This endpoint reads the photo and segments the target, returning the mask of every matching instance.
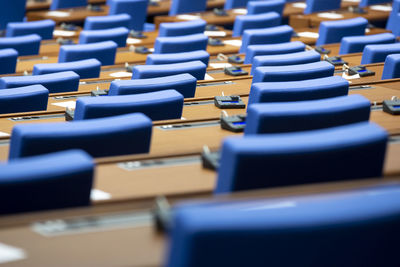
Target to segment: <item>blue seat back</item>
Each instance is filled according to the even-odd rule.
[[[391,44],[387,44],[369,45],[365,46],[362,57],[361,62],[361,64],[370,64],[374,63],[383,62],[385,61],[387,56],[391,54],[393,54],[400,53],[400,43],[395,43]]]
[[[143,31],[147,15],[147,9],[149,0],[111,0],[108,2],[109,8],[109,15],[123,14],[124,13],[129,14],[131,17],[129,28],[131,30],[139,31]]]
[[[235,19],[233,31],[233,36],[238,37],[236,36],[241,36],[245,30],[250,29],[256,29],[279,26],[281,22],[281,17],[278,13],[274,12],[267,12],[269,13],[265,13],[253,15],[249,15],[237,16]]]
[[[41,37],[39,35],[35,34],[32,34],[28,35],[12,37],[8,37],[0,38],[0,49],[4,49],[11,48],[15,49],[18,52],[19,56],[35,55],[39,54],[40,45],[41,41]]]
[[[84,30],[100,30],[104,29],[117,28],[121,27],[130,28],[130,26],[131,16],[125,13],[121,14],[112,15],[104,16],[92,16],[86,17],[84,24]]]
[[[10,49],[0,49],[0,74],[11,74],[15,73],[18,56],[18,52],[14,49],[12,48],[8,48]]]
[[[59,9],[72,8],[83,7],[87,6],[88,2],[87,0],[52,0],[51,3],[50,10],[55,10]]]
[[[157,37],[154,47],[154,54],[171,53],[188,52],[192,51],[201,50],[206,50],[208,41],[208,37],[203,34],[194,34],[190,35],[169,37]]]
[[[248,15],[255,14],[265,13],[270,12],[276,12],[282,16],[283,12],[286,2],[285,0],[270,0],[268,1],[249,1],[247,5]]]
[[[202,12],[206,10],[207,2],[207,0],[198,0],[194,1],[180,0],[172,0],[169,12],[169,15],[172,16],[179,14],[185,13]]]
[[[309,14],[318,12],[323,11],[327,11],[340,9],[341,5],[341,0],[332,0],[328,1],[324,0],[306,0],[306,7],[304,11],[304,14]]]
[[[400,36],[400,27],[397,26],[400,24],[400,0],[393,0],[392,8],[392,12],[391,12],[387,22],[386,29],[392,31],[393,34],[397,36]]]
[[[21,88],[4,89],[0,90],[0,114],[13,113],[25,112],[46,110],[49,96],[49,92],[44,86],[40,85],[31,85],[33,86],[19,87]]]
[[[386,58],[382,76],[382,80],[387,79],[391,79],[400,78],[400,54],[391,54],[393,55],[388,55]]]
[[[275,44],[259,45],[249,45],[246,50],[245,60],[244,63],[247,64],[251,64],[253,60],[254,57],[260,55],[269,55],[286,54],[291,53],[300,52],[305,50],[305,44],[299,41],[296,41],[292,42],[288,42]]]
[[[151,54],[147,56],[146,63],[148,65],[170,64],[186,62],[191,61],[199,61],[203,62],[207,67],[209,62],[210,57],[209,53],[204,50],[196,50],[198,51],[186,52],[177,53],[157,54]]]
[[[12,1],[4,0],[2,1],[1,2],[2,8],[0,11],[0,30],[2,30],[6,29],[8,23],[11,22],[20,22],[24,20],[26,8],[26,0],[18,0]]]
[[[366,45],[373,44],[386,44],[393,43],[396,41],[396,37],[391,33],[382,33],[380,34],[369,35],[363,36],[351,36],[342,38],[339,55],[340,54],[358,53],[363,51]]]
[[[127,28],[123,27],[119,27],[117,28],[113,28],[102,30],[84,30],[80,32],[79,41],[80,44],[84,44],[95,43],[106,41],[114,41],[118,46],[119,47],[125,47],[127,42],[129,31]]]
[[[228,10],[240,7],[246,7],[246,6],[249,1],[250,0],[226,0],[224,5],[224,9],[227,10]]]
[[[35,21],[25,22],[11,22],[7,24],[6,35],[6,37],[11,37],[27,35],[31,34],[35,34],[39,35],[42,39],[43,40],[49,40],[53,38],[53,32],[55,27],[55,23],[53,20],[48,19],[48,20]]]
[[[190,35],[195,34],[204,33],[206,26],[206,21],[200,19],[198,20],[186,21],[182,22],[160,23],[159,28],[159,37],[166,37],[177,36]]]
[[[88,60],[72,61],[73,62],[59,63],[36,64],[33,69],[33,75],[40,75],[61,72],[68,71],[72,71],[79,75],[80,79],[98,78],[100,76],[101,66],[101,62],[96,59],[86,59]]]

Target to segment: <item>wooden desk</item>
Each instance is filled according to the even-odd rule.
[[[37,2],[33,0],[28,0],[26,4],[26,11],[44,10],[49,9],[51,4],[51,0],[46,0],[42,2]],[[88,0],[88,3],[94,5],[99,5],[104,4],[107,2],[104,0]]]

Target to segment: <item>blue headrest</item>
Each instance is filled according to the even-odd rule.
[[[198,50],[206,50],[208,41],[208,37],[203,34],[194,34],[190,35],[171,37],[157,37],[154,47],[154,54],[171,53],[188,52]]]
[[[329,21],[325,21],[321,22],[319,29],[319,37],[317,40],[316,45],[321,45],[333,43],[340,43],[343,37],[350,36],[365,35],[365,31],[369,21],[361,17],[356,18],[343,20]]]
[[[84,30],[97,30],[115,28],[122,27],[129,28],[130,26],[131,16],[128,14],[123,13],[125,14],[110,15],[106,16],[92,16],[86,17],[84,24]]]
[[[46,110],[48,100],[49,92],[44,86],[40,85],[31,85],[33,86],[19,87],[21,88],[4,89],[0,90],[0,114],[35,111]]]
[[[277,66],[273,66],[259,67],[255,70],[253,79],[253,83],[260,82],[276,82],[297,81],[327,77],[334,75],[334,66],[326,61],[320,61],[318,62],[299,65]]]
[[[270,55],[285,54],[299,52],[304,51],[306,46],[305,44],[299,41],[295,41],[293,42],[288,42],[275,44],[259,45],[252,45],[248,46],[246,50],[246,54],[244,64],[251,64],[254,57],[260,55]]]
[[[243,34],[242,41],[242,45],[240,49],[240,53],[244,53],[249,45],[266,44],[275,44],[287,42],[290,42],[293,33],[293,29],[287,25],[283,25],[281,26],[273,27],[262,29],[255,29],[245,30]]]
[[[225,139],[222,148],[221,162],[218,172],[218,179],[215,192],[219,193],[260,188],[319,182],[317,183],[336,180],[350,180],[358,178],[378,177],[382,176],[382,172],[388,134],[377,125],[362,122],[353,124],[331,128],[301,132],[270,134],[230,138]]]
[[[388,19],[386,29],[392,31],[393,34],[397,36],[400,36],[400,27],[397,26],[400,24],[400,0],[394,0],[392,6],[392,11]]]
[[[360,7],[368,7],[366,6],[381,4],[386,3],[390,3],[393,1],[391,0],[361,0],[359,6]]]
[[[151,54],[147,56],[146,64],[149,65],[170,64],[185,62],[192,61],[197,61],[197,60],[202,62],[206,65],[208,65],[210,56],[209,53],[204,50],[196,50],[198,51],[186,52],[177,53],[157,54]]]
[[[161,91],[139,94],[115,96],[93,97],[87,97],[77,98],[74,120],[82,120],[113,116],[131,113],[139,112],[144,114],[153,120],[157,120],[180,119],[182,115],[183,103],[183,96],[175,90],[163,90]]]
[[[93,183],[94,165],[93,159],[89,155],[83,151],[77,150],[69,150],[61,152],[10,161],[6,164],[0,164],[0,201],[3,203],[12,203],[12,205],[0,205],[0,212],[1,214],[63,208],[77,206],[90,205],[90,195]]]
[[[111,0],[108,2],[109,8],[109,15],[113,15],[126,13],[131,15],[131,21],[130,19],[129,29],[137,31],[143,31],[146,19],[147,13],[147,9],[149,0]]]
[[[363,36],[351,36],[342,38],[341,43],[340,50],[339,54],[343,54],[356,53],[362,52],[366,45],[373,44],[384,44],[393,43],[396,41],[396,37],[393,34],[389,33],[382,33],[380,34],[369,35]]]
[[[186,267],[251,266],[325,266],[328,258],[330,266],[342,266],[348,264],[355,266],[380,266],[383,262],[388,266],[397,267],[400,263],[397,251],[397,242],[400,238],[400,232],[397,226],[400,224],[400,188],[395,184],[352,190],[348,190],[302,196],[268,197],[268,192],[263,198],[243,199],[205,201],[179,205],[173,209],[171,221],[172,228],[169,233],[166,267]],[[319,252],[310,256],[311,251]]]
[[[73,122],[51,123],[19,124],[15,125],[12,131],[9,154],[10,159],[25,157],[76,148],[84,150],[91,155],[95,157],[100,157],[139,153],[146,153],[149,151],[152,128],[152,121],[147,117],[140,113],[136,113],[127,115]]]
[[[64,62],[68,62],[81,60],[94,58],[100,61],[104,65],[114,65],[117,48],[117,44],[112,41],[104,41],[106,42],[93,43],[89,44],[69,45],[64,45],[60,47],[59,55],[58,60],[60,63]]]
[[[394,54],[386,56],[386,59],[383,71],[382,80],[387,79],[389,79],[400,78],[400,54]]]
[[[313,49],[308,51],[296,52],[295,53],[275,55],[267,55],[257,56],[253,58],[251,73],[254,73],[255,68],[262,66],[278,66],[293,65],[304,64],[308,63],[317,62],[321,60],[321,55]]]
[[[391,54],[393,54],[400,53],[400,43],[395,43],[391,44],[387,44],[369,45],[365,46],[362,57],[361,62],[361,64],[369,64],[373,63],[384,62],[385,61],[387,56]]]
[[[114,41],[118,46],[119,47],[125,47],[129,32],[128,28],[122,27],[118,27],[120,28],[114,28],[102,30],[84,30],[80,32],[79,41],[80,44],[84,44],[101,42],[106,41]]]
[[[227,10],[228,10],[240,7],[245,7],[249,0],[226,0],[225,2],[224,9]]]
[[[79,75],[80,79],[97,78],[100,76],[101,64],[97,59],[86,59],[88,60],[83,60],[64,63],[58,63],[38,64],[34,65],[33,71],[33,75],[40,75],[68,71],[72,71]]]
[[[39,53],[41,38],[39,35],[35,34],[30,34],[32,35],[28,35],[13,37],[6,37],[0,38],[0,49],[4,49],[11,48],[15,49],[18,52],[19,56],[34,55],[40,54]]]
[[[306,0],[306,7],[304,11],[304,14],[316,13],[317,12],[324,11],[335,10],[340,9],[341,5],[341,0],[328,0],[330,1],[322,0]]]
[[[196,34],[200,33],[204,33],[206,26],[206,21],[199,19],[197,20],[187,21],[181,22],[161,23],[159,26],[159,37],[164,37],[179,36]]]
[[[55,27],[55,23],[53,20],[48,19],[48,20],[35,21],[25,22],[11,22],[7,24],[6,35],[6,37],[11,37],[27,35],[32,34],[38,34],[44,40],[52,39],[53,37],[53,32]]]
[[[80,77],[74,72],[70,71],[61,72],[41,75],[29,76],[12,76],[4,77],[0,78],[0,89],[13,88],[26,86],[39,84],[42,85],[48,89],[50,93],[70,92],[78,90]]]
[[[110,96],[117,95],[122,95],[137,94],[153,92],[170,89],[174,89],[181,94],[186,98],[190,98],[195,96],[196,87],[197,83],[197,79],[191,75],[187,73],[180,74],[171,76],[167,76],[159,78],[142,79],[130,80],[123,80],[115,81],[111,82],[108,95]]]
[[[0,74],[10,74],[15,73],[16,69],[17,60],[18,56],[18,52],[14,49],[10,48],[11,49],[0,49]]]
[[[251,88],[249,98],[249,105],[253,103],[283,102],[314,100],[327,98],[347,95],[349,88],[349,82],[345,79],[339,76],[332,76],[324,78],[314,79],[300,81],[284,82],[272,82],[254,83]]]
[[[265,13],[253,15],[247,15],[237,16],[234,23],[233,34],[231,35],[236,36],[241,36],[245,30],[250,29],[255,29],[280,26],[281,21],[281,17],[278,13],[274,12],[267,12],[269,13]]]
[[[24,0],[16,0],[14,1],[2,1],[1,4],[2,8],[0,10],[0,30],[4,30],[9,22],[23,21],[25,16],[26,2],[28,1]]]
[[[82,7],[87,6],[88,2],[87,0],[52,0],[51,3],[50,10],[62,9],[69,8]]]
[[[139,65],[134,67],[133,70],[132,79],[138,79],[153,78],[169,76],[173,75],[186,73],[190,74],[198,80],[203,80],[205,76],[207,66],[203,62],[199,61],[190,61],[192,62],[177,63],[173,64],[151,65]]]
[[[172,0],[171,3],[169,14],[171,16],[184,13],[202,12],[206,10],[207,4],[207,0],[198,0],[194,1],[180,0]]]
[[[285,0],[271,0],[267,1],[250,1],[247,3],[247,7],[248,13],[246,14],[257,14],[269,12],[273,11],[278,13],[278,14],[282,15],[286,2]]]
[[[360,122],[369,120],[371,105],[368,99],[360,95],[356,95],[342,96],[317,100],[302,101],[252,104],[248,107],[246,121],[245,134],[256,134],[273,133],[288,132],[305,131],[332,127]]]

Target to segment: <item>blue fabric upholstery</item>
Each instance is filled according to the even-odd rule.
[[[98,30],[114,28],[122,27],[129,28],[130,26],[131,16],[127,14],[124,13],[122,14],[103,16],[92,16],[86,17],[84,24],[84,30]]]
[[[368,24],[368,22],[365,18],[357,17],[358,18],[351,19],[332,21],[325,21],[321,22],[319,29],[319,37],[317,40],[316,45],[321,45],[333,43],[340,43],[343,37],[350,36],[354,36],[365,35],[365,31]]]
[[[83,151],[77,150],[70,150],[61,152],[10,161],[6,164],[0,164],[0,201],[3,203],[12,203],[12,205],[0,204],[0,214],[14,213],[43,210],[52,209],[58,209],[77,206],[84,206],[90,204],[90,195],[93,183],[94,167],[93,159],[89,155]]]
[[[75,72],[67,71],[63,72],[49,74],[30,76],[12,76],[4,77],[0,78],[0,89],[13,88],[34,85],[38,84],[42,85],[48,89],[50,93],[70,92],[78,90],[80,77]]]
[[[347,95],[349,88],[349,82],[345,79],[339,76],[332,76],[324,78],[314,79],[300,81],[284,82],[272,82],[254,83],[251,88],[249,98],[249,105],[253,103],[283,102],[314,100],[327,98]]]
[[[257,14],[269,12],[276,12],[282,16],[283,12],[286,2],[285,0],[270,0],[268,1],[249,1],[247,5],[248,15],[255,14]]]
[[[245,30],[243,34],[242,41],[242,45],[240,49],[240,53],[244,53],[249,45],[274,44],[282,43],[286,42],[290,42],[293,33],[293,29],[287,25],[283,25],[281,26],[273,27],[262,29],[255,29]]]
[[[69,8],[83,7],[87,6],[88,2],[87,0],[52,0],[51,3],[50,9],[53,10]]]
[[[204,33],[206,26],[206,21],[200,19],[198,20],[179,22],[161,23],[159,26],[159,37],[166,37],[177,36],[190,35],[195,34]]]
[[[262,66],[277,66],[294,65],[310,63],[317,62],[321,60],[321,55],[314,50],[308,50],[310,51],[305,51],[287,54],[273,55],[267,55],[257,56],[253,58],[251,73],[254,73],[255,68]]]
[[[151,54],[147,56],[146,64],[149,65],[170,64],[186,62],[191,61],[195,61],[197,60],[202,62],[206,65],[208,66],[210,56],[209,53],[204,50],[196,50],[198,51],[186,52],[178,53],[156,54]]]
[[[33,85],[24,87],[8,89],[0,89],[0,114],[12,113],[25,112],[45,110],[47,109],[47,104],[48,100],[49,92],[44,86],[40,85]]]
[[[7,49],[0,49],[0,74],[10,74],[15,73],[16,69],[17,60],[18,56],[18,52],[14,49],[11,48]]]
[[[72,122],[52,123],[18,124],[14,126],[11,137],[9,155],[10,159],[25,157],[76,148],[84,150],[91,155],[95,157],[102,157],[138,153],[146,153],[149,151],[152,128],[152,123],[150,119],[141,113],[130,114],[106,118]]]
[[[234,37],[241,36],[245,30],[250,29],[255,29],[280,26],[281,21],[281,17],[278,13],[274,12],[267,12],[269,13],[265,13],[253,15],[247,15],[237,16],[235,19],[233,31],[233,35]]]
[[[77,61],[81,60],[94,58],[100,61],[102,65],[114,65],[117,48],[118,45],[112,41],[103,41],[105,42],[93,43],[89,44],[69,45],[64,45],[60,47],[59,55],[58,59],[59,63]]]
[[[362,52],[366,45],[375,44],[384,44],[393,43],[396,41],[396,37],[393,34],[389,33],[382,33],[380,34],[369,35],[363,36],[351,36],[342,38],[339,55],[340,54],[358,53]]]
[[[383,4],[387,3],[391,3],[393,1],[389,0],[361,0],[359,6],[363,8],[371,5]]]
[[[197,79],[188,73],[184,73],[171,76],[167,76],[159,78],[142,79],[130,80],[125,80],[115,81],[111,82],[108,95],[110,96],[117,95],[122,95],[137,94],[153,92],[164,90],[173,89],[180,93],[186,98],[190,98],[195,96],[196,87],[197,83]]]
[[[371,105],[368,99],[360,95],[355,95],[343,96],[317,100],[302,101],[252,104],[248,106],[246,120],[245,135],[272,133],[305,131],[332,127],[361,122],[369,120]]]
[[[260,82],[275,82],[298,81],[303,80],[320,78],[332,76],[334,73],[334,66],[326,61],[322,61],[318,62],[299,65],[277,66],[257,67],[254,73],[253,83]]]
[[[244,64],[251,64],[254,57],[260,55],[271,55],[286,54],[291,53],[300,52],[305,50],[305,44],[299,41],[296,41],[292,42],[288,42],[275,44],[259,45],[249,45],[246,50],[246,52]]]
[[[400,36],[400,27],[398,26],[400,23],[400,0],[394,0],[392,6],[392,12],[391,12],[387,22],[386,29],[392,31],[393,34],[397,36]]]
[[[365,46],[362,57],[361,62],[361,64],[370,64],[374,63],[383,62],[385,61],[387,56],[391,54],[393,54],[400,53],[400,43],[395,43],[391,44],[387,44],[369,45]]]
[[[250,0],[226,0],[225,2],[224,9],[227,10],[228,10],[240,7],[246,7],[246,6],[249,1]]]
[[[400,54],[394,54],[386,56],[386,59],[383,71],[382,80],[387,79],[389,79],[400,78]]]
[[[131,113],[139,112],[144,114],[153,120],[157,120],[180,119],[182,115],[183,103],[183,96],[175,90],[164,90],[160,91],[139,94],[115,96],[93,97],[86,97],[78,98],[74,116],[74,120],[82,120],[107,117]]]
[[[206,10],[207,2],[207,0],[198,0],[194,1],[182,0],[171,0],[171,4],[170,8],[169,15],[172,16],[179,14],[185,13],[202,12]]]
[[[41,38],[39,35],[35,34],[31,34],[29,35],[20,36],[12,37],[8,37],[0,38],[0,49],[4,49],[11,48],[15,49],[18,52],[19,56],[34,55],[40,54],[39,53]]]
[[[12,1],[4,0],[1,3],[2,7],[0,10],[0,30],[2,30],[6,29],[8,23],[11,22],[16,22],[23,21],[25,16],[26,4],[27,0],[16,0]]]
[[[135,66],[133,69],[132,79],[141,79],[162,77],[186,73],[190,74],[198,80],[203,80],[205,76],[207,66],[200,61],[190,61],[192,62],[177,63],[173,64],[151,65],[143,65]]]
[[[53,38],[53,32],[55,27],[55,23],[53,20],[48,19],[48,20],[35,21],[25,22],[11,22],[7,24],[6,35],[6,37],[11,37],[27,35],[32,34],[36,34],[40,36],[41,36],[42,40],[48,40]]]
[[[84,30],[80,32],[79,41],[80,44],[96,43],[106,41],[114,41],[118,46],[119,47],[125,47],[129,32],[128,28],[120,27],[118,28],[114,28],[102,30]]]
[[[80,76],[80,79],[97,78],[100,76],[101,62],[96,59],[86,59],[88,60],[83,60],[64,63],[58,63],[38,64],[34,65],[33,71],[33,75],[40,75],[68,71],[72,71],[76,73]]]
[[[299,184],[333,181],[338,180],[351,180],[359,178],[378,177],[382,176],[382,172],[385,153],[388,136],[385,130],[376,125],[365,122],[311,131],[259,135],[251,136],[226,138],[223,143],[221,159],[215,193],[221,193],[242,190]]]
[[[341,0],[328,0],[330,1],[322,0],[306,0],[306,7],[304,11],[304,14],[316,13],[317,12],[324,11],[335,10],[340,9],[341,5]]]
[[[400,231],[397,227],[400,223],[400,187],[396,184],[324,193],[299,196],[270,197],[266,193],[265,197],[255,199],[243,198],[230,200],[226,198],[212,201],[202,201],[177,205],[173,209],[171,221],[172,228],[169,232],[166,267],[174,267],[265,266],[295,266],[299,267],[334,266],[380,266],[383,262],[385,266],[395,267],[400,265],[397,250],[397,244],[400,237]]]
[[[154,47],[154,54],[170,53],[174,53],[187,52],[199,50],[206,50],[208,41],[208,37],[203,34],[194,34],[190,35],[171,37],[157,37]]]
[[[145,22],[146,20],[148,4],[149,0],[110,0],[108,4],[110,7],[109,11],[109,15],[124,14],[122,13],[130,14],[131,18],[129,29],[137,31],[143,31]]]

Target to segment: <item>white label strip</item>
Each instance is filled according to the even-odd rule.
[[[76,103],[75,101],[64,101],[66,102],[52,103],[52,105],[66,108],[75,109]]]
[[[132,77],[132,73],[126,72],[117,72],[109,74],[111,77],[118,78],[123,78]]]
[[[374,6],[370,6],[371,11],[372,10],[381,11],[391,12],[392,10],[392,6],[382,5],[372,5]]]
[[[307,5],[305,4],[307,3],[300,2],[298,3],[293,3],[292,6],[296,8],[298,8],[305,9]]]
[[[353,75],[350,76],[346,74],[346,73],[345,71],[342,75],[343,78],[347,80],[358,79],[360,79],[360,75],[359,74]]]
[[[318,33],[310,32],[300,32],[299,31],[298,36],[306,38],[312,38],[316,39],[320,36],[319,35]]]
[[[10,135],[10,134],[2,132],[0,132],[0,137],[9,137]]]
[[[345,17],[341,14],[334,13],[324,12],[325,13],[321,13],[317,14],[318,17],[332,19],[341,19]]]
[[[46,13],[48,16],[59,17],[66,17],[70,16],[70,13],[69,12],[59,11],[50,11]]]
[[[214,80],[214,78],[208,74],[205,74],[204,80]]]
[[[181,15],[177,15],[177,18],[183,20],[196,20],[201,18],[201,17],[197,15],[193,15],[183,14]]]
[[[210,63],[209,66],[213,68],[225,68],[232,67],[232,65],[228,63]]]
[[[226,36],[226,32],[222,31],[206,31],[203,33],[207,36],[212,37],[224,37]]]
[[[128,38],[127,40],[127,44],[129,44],[129,45],[142,43],[142,40],[134,38]]]
[[[25,259],[27,258],[26,254],[24,250],[20,248],[18,248],[1,243],[0,244],[0,264],[16,261]]]
[[[225,44],[233,46],[240,47],[242,46],[242,41],[240,40],[226,40],[222,42],[224,42],[224,44]]]
[[[76,33],[73,31],[56,30],[55,31],[54,29],[53,33],[55,36],[70,37],[75,35]]]
[[[102,190],[94,189],[93,189],[92,188],[90,197],[92,201],[107,200],[111,199],[111,194],[103,191]]]
[[[241,8],[243,9],[233,9],[233,13],[241,15],[246,15],[247,13],[247,9]]]

